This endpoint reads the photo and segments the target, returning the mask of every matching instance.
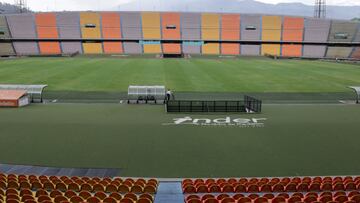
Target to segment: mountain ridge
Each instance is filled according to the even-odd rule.
[[[132,2],[120,5],[112,10],[127,11],[161,11],[194,12],[209,12],[230,13],[259,14],[282,15],[300,16],[313,17],[313,6],[304,4],[300,2],[271,4],[261,2],[253,0],[195,0],[159,0],[155,1],[135,0]],[[327,8],[327,17],[333,19],[344,19],[348,20],[353,18],[360,17],[360,6],[339,6],[329,5]]]

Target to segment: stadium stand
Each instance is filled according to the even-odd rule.
[[[12,37],[15,38],[29,39],[33,39],[37,38],[35,26],[35,21],[34,16],[31,12],[26,14],[15,14],[7,16],[7,19]],[[13,45],[18,55],[34,55],[39,54],[39,51],[38,46],[36,42],[14,42]]]
[[[182,40],[200,40],[201,38],[201,14],[197,13],[181,13],[181,26]],[[189,43],[187,44],[183,44],[183,52],[186,54],[200,54],[201,52],[201,47],[198,45]]]
[[[223,55],[272,55],[288,57],[323,58],[360,58],[360,50],[359,46],[360,36],[359,31],[360,27],[358,22],[310,18],[306,17],[276,16],[242,14],[173,12],[54,12],[39,13],[11,14],[0,16],[0,56],[19,55],[50,55],[82,53],[87,54],[174,54],[181,55],[186,54]]]
[[[182,185],[184,193],[241,193],[280,193],[285,192],[289,193],[302,192],[325,192],[348,191],[360,190],[360,177],[352,177],[304,177],[264,178],[249,178],[233,179],[235,178],[227,179],[187,179],[183,180]]]
[[[37,13],[35,15],[36,29],[38,36],[39,39],[58,39],[59,35],[58,34],[57,25],[56,14],[54,13]],[[59,42],[39,42],[39,47],[41,55],[42,54],[61,54],[60,46]]]
[[[161,14],[162,32],[162,39],[169,40],[179,40],[181,39],[180,26],[180,14],[178,13],[163,13]],[[181,44],[179,43],[163,43],[162,45],[162,49],[164,54],[181,54]]]
[[[220,34],[219,27],[220,29],[219,20],[219,15],[217,14],[213,14],[203,13],[201,17],[201,28],[202,40],[219,40],[220,38]],[[205,43],[202,47],[202,53],[205,54],[218,54],[220,53],[219,48],[219,43]]]
[[[356,34],[358,26],[358,23],[354,22],[342,21],[337,21],[333,20],[331,24],[331,28],[329,36],[329,41],[332,42],[351,42],[354,38]]]
[[[221,38],[223,41],[230,40],[240,40],[240,15],[238,14],[223,14],[221,17]],[[221,53],[227,55],[239,55],[240,53],[240,46],[239,44],[231,43],[227,43],[225,42],[221,44]]]
[[[282,41],[294,41],[299,42],[303,41],[304,20],[303,18],[293,17],[289,17],[285,16],[284,19],[283,26]],[[292,56],[301,57],[302,55],[302,45],[293,45],[286,44],[282,45],[282,56]]]
[[[100,39],[101,37],[100,24],[100,17],[98,13],[94,12],[83,12],[81,13],[80,14],[80,21],[82,37],[84,39]],[[99,54],[103,53],[102,49],[102,45],[101,43],[89,41],[90,42],[85,42],[83,43],[83,47],[84,53],[89,54]]]
[[[331,58],[348,58],[350,55],[353,49],[352,47],[328,47],[328,48],[327,52],[326,57]]]
[[[333,20],[331,24],[331,27],[328,41],[331,42],[352,42],[356,34],[358,25],[356,22],[338,21]],[[349,57],[352,51],[352,47],[328,47],[326,57],[333,58],[345,58]]]
[[[102,35],[104,39],[120,39],[122,38],[121,29],[121,21],[119,13],[113,12],[103,12],[102,14],[101,12]],[[123,51],[122,42],[104,42],[103,44],[104,52],[108,54],[116,54],[123,53]]]
[[[123,37],[127,39],[142,39],[141,26],[141,14],[138,12],[128,12],[124,13],[120,13],[121,17],[122,28]],[[138,43],[134,42],[124,42],[124,49],[125,53],[132,54],[140,54],[143,52],[142,47],[143,46]]]
[[[75,176],[73,177],[63,176],[59,177],[55,176],[44,176],[5,174],[0,173],[0,202],[24,202],[28,203],[37,202],[53,202],[57,203],[64,202],[88,202],[92,203],[99,202],[103,202],[110,203],[115,202],[132,203],[136,202],[143,203],[150,203],[154,201],[154,195],[157,191],[158,183],[157,179],[136,179],[128,178],[124,179],[118,178],[79,177]]]
[[[329,34],[330,25],[330,21],[329,20],[308,18],[310,19],[306,19],[305,24],[304,42],[326,42]],[[303,55],[304,57],[315,58],[321,58],[325,56],[326,48],[326,46],[322,45],[304,45]]]
[[[185,198],[185,203],[236,203],[234,202],[243,203],[269,203],[267,202],[276,203],[285,202],[289,203],[302,202],[310,203],[311,202],[325,203],[329,202],[334,203],[345,203],[343,202],[352,203],[356,203],[360,201],[360,196],[358,191],[355,191],[348,193],[341,191],[336,193],[327,192],[319,193],[321,194],[311,192],[309,193],[294,193],[290,194],[286,193],[274,194],[270,193],[262,194],[253,194],[245,195],[240,193],[236,194],[218,194],[190,195]]]
[[[9,38],[10,38],[10,34],[7,23],[5,16],[0,16],[0,39]],[[15,53],[11,43],[7,42],[9,43],[0,43],[0,56],[4,55],[6,56],[15,55]]]
[[[257,15],[241,15],[241,39],[244,40],[261,40],[261,16]],[[246,55],[259,55],[260,53],[260,45],[242,45],[241,48],[241,54]]]
[[[360,47],[358,47],[354,49],[351,57],[354,58],[360,58]]]
[[[353,50],[351,57],[354,58],[360,58],[360,47],[355,48],[357,47],[355,47]],[[360,24],[357,31],[357,32],[353,41],[354,42],[359,42],[360,40]]]
[[[282,17],[278,16],[263,16],[262,19],[262,40],[267,41],[281,41],[281,33],[282,21]],[[269,55],[280,56],[280,45],[276,44],[263,44],[262,47],[262,55]]]
[[[146,40],[157,40],[161,39],[160,17],[160,13],[156,12],[144,12],[146,13],[142,13],[142,25],[143,39]],[[155,41],[152,43],[143,45],[145,54],[148,53],[152,54],[157,53],[162,53],[160,41]]]
[[[79,13],[73,12],[60,12],[62,13],[57,13],[57,22],[59,34],[60,38],[65,39],[74,39],[81,38],[80,26],[79,21]],[[82,46],[80,42],[61,42],[61,46],[63,54],[79,53],[83,53],[82,48]]]

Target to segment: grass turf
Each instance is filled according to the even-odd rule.
[[[349,92],[347,85],[360,85],[360,70],[359,65],[346,64],[327,62],[299,60],[273,60],[265,58],[245,58],[225,60],[209,59],[158,59],[130,58],[126,59],[112,58],[27,58],[12,60],[0,60],[0,83],[49,84],[48,90],[57,91],[98,91],[115,92],[126,91],[129,84],[147,85],[162,84],[177,91],[210,92],[336,92]]]
[[[360,152],[359,144],[360,108],[355,105],[265,105],[263,114],[255,115],[229,114],[232,118],[244,117],[248,118],[257,117],[268,118],[263,128],[247,128],[216,126],[198,126],[186,125],[182,126],[162,125],[171,122],[173,118],[187,116],[183,114],[165,114],[162,106],[154,106],[115,104],[48,104],[46,105],[34,105],[19,109],[0,109],[0,163],[24,164],[69,167],[97,167],[122,168],[120,176],[192,177],[271,176],[320,175],[350,175],[359,174],[360,166],[357,156]],[[199,118],[215,118],[227,116],[220,114],[200,114],[191,116]]]

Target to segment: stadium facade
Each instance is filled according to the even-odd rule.
[[[340,20],[318,19],[306,17],[213,13],[141,12],[47,12],[45,13],[31,13],[6,15],[0,16],[0,55],[54,55],[78,53],[83,54],[189,54],[216,55],[272,55],[290,57],[331,58],[360,58],[360,23],[356,22]]]

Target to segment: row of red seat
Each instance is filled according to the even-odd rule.
[[[261,186],[261,185],[266,184],[275,185],[279,183],[286,185],[286,184],[293,183],[299,184],[302,183],[309,183],[307,184],[316,183],[330,183],[334,184],[337,183],[341,183],[345,184],[350,182],[359,183],[360,183],[360,177],[354,177],[349,176],[345,177],[294,177],[272,178],[243,178],[235,179],[237,178],[222,179],[224,178],[216,179],[184,179],[182,184],[189,183],[195,184],[200,183],[204,183],[206,184],[211,183],[215,183],[219,184],[224,183],[238,183],[247,185],[254,184]]]
[[[0,188],[5,188],[9,187],[14,188],[30,188],[34,189],[41,188],[52,190],[51,189],[67,190],[68,189],[79,190],[100,191],[104,191],[108,190],[110,192],[121,190],[121,192],[141,192],[145,190],[149,192],[158,186],[158,181],[155,179],[151,179],[147,180],[143,179],[134,179],[128,178],[124,180],[120,178],[105,178],[73,177],[61,176],[63,177],[49,176],[37,176],[29,175],[31,176],[10,174],[8,175],[0,174]]]
[[[232,195],[226,194],[221,194],[215,195],[211,194],[197,195],[188,195],[185,199],[185,203],[286,203],[295,203],[299,202],[312,203],[327,203],[334,202],[343,203],[351,201],[353,203],[360,203],[360,193],[357,191],[347,193],[343,192],[332,193],[330,192],[325,192],[320,194],[311,192],[312,193],[295,193],[291,194],[285,193],[281,193],[276,195],[271,193],[263,194],[265,195],[253,194],[245,195],[240,193]]]
[[[153,202],[154,198],[152,194],[142,193],[144,194],[138,195],[132,193],[128,193],[124,195],[117,193],[113,193],[107,194],[109,193],[101,192],[91,193],[87,191],[82,191],[78,193],[73,191],[69,191],[63,192],[58,190],[54,190],[50,192],[40,189],[35,192],[31,190],[27,189],[23,189],[19,191],[14,189],[8,189],[5,191],[0,188],[0,202],[16,201],[21,202],[31,201],[40,202],[49,201],[59,203],[66,201],[71,202],[84,202],[84,201],[88,202],[89,198],[93,202],[116,202],[120,201],[125,202],[141,202],[145,203],[145,202],[149,203]],[[127,201],[128,198],[132,201]]]
[[[4,202],[9,203],[28,202],[26,203],[42,202],[46,203],[51,202],[61,203],[74,202],[85,202],[96,203],[100,202],[109,203],[117,202],[126,203],[152,203],[154,200],[154,195],[157,191],[158,183],[157,179],[134,179],[128,178],[124,179],[118,178],[101,178],[79,177],[73,177],[61,176],[63,177],[49,176],[20,175],[10,174],[6,175],[0,173],[0,203]]]
[[[360,189],[360,179],[352,180],[348,179],[346,180],[327,182],[323,181],[322,183],[314,181],[310,182],[296,181],[284,182],[286,181],[272,182],[259,182],[255,183],[249,182],[245,182],[240,180],[232,179],[224,180],[226,179],[206,179],[208,180],[199,179],[193,180],[187,179],[182,182],[183,193],[217,193],[221,192],[230,193],[239,192],[237,193],[247,192],[251,193],[262,192],[305,192],[338,191],[350,191]]]
[[[54,190],[56,189],[62,191],[70,190],[77,191],[81,191],[98,192],[96,191],[112,192],[129,193],[127,192],[142,193],[156,193],[158,181],[154,179],[144,180],[146,179],[134,179],[128,178],[124,180],[120,178],[116,178],[112,179],[108,178],[99,179],[101,178],[77,177],[72,177],[70,178],[65,176],[61,177],[51,176],[50,177],[46,176],[31,176],[19,175],[19,176],[11,174],[8,175],[0,174],[0,188],[4,189],[8,188],[21,189],[30,189],[35,190],[39,189]]]

